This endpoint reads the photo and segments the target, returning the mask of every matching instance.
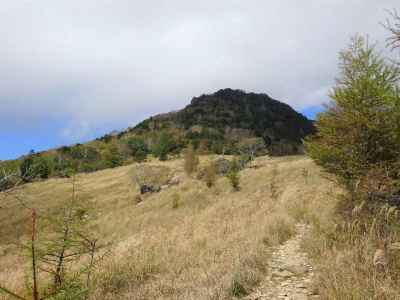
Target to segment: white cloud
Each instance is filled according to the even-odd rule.
[[[346,45],[351,35],[355,33],[369,34],[373,40],[384,41],[388,33],[378,24],[387,17],[384,9],[399,8],[398,0],[329,0],[221,1],[183,1],[73,0],[55,1],[3,0],[0,5],[0,125],[4,128],[32,127],[40,123],[67,119],[62,136],[79,140],[97,127],[129,125],[151,114],[179,108],[187,104],[191,97],[228,87],[266,93],[299,109],[327,102],[326,92],[332,84],[337,72],[337,52]]]
[[[84,121],[79,121],[81,122],[75,122],[67,124],[65,128],[61,130],[61,135],[68,140],[80,140],[86,138],[87,135],[90,134],[90,125],[89,123]]]

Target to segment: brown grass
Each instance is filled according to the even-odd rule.
[[[400,249],[391,249],[391,245],[400,240],[399,219],[388,214],[388,208],[383,208],[384,214],[369,215],[365,212],[346,221],[339,217],[322,220],[314,221],[314,232],[303,242],[303,246],[310,254],[318,271],[314,286],[317,293],[321,295],[323,299],[400,299]],[[387,263],[383,268],[374,264],[374,257],[377,250],[381,251],[382,257]]]
[[[136,198],[138,191],[131,174],[136,164],[79,176],[79,197],[91,200],[96,209],[96,221],[92,223],[94,230],[99,230],[104,240],[113,242],[112,253],[96,271],[93,299],[228,299],[249,292],[265,275],[271,247],[283,242],[293,234],[295,222],[322,220],[328,216],[337,190],[334,185],[321,177],[318,168],[307,158],[300,156],[271,159],[267,157],[258,158],[255,163],[258,167],[241,171],[241,191],[233,192],[226,177],[219,177],[212,188],[208,188],[204,182],[187,177],[183,169],[183,161],[179,159],[162,163],[152,162],[146,164],[167,166],[182,178],[180,184],[142,198],[143,202],[137,203]],[[24,290],[23,260],[12,242],[19,241],[26,231],[24,220],[28,217],[27,213],[15,199],[9,198],[1,201],[0,218],[0,249],[7,249],[0,252],[0,284],[6,285],[14,290]],[[48,181],[24,185],[18,193],[28,206],[34,206],[43,213],[55,208],[68,198],[71,189],[67,179],[52,179]],[[179,194],[179,207],[172,209],[172,199]],[[208,156],[202,156],[200,162],[204,167],[212,158]],[[304,168],[309,171],[306,185],[302,176]],[[271,180],[275,182],[274,200],[271,197]]]

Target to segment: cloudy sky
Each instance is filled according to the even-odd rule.
[[[266,93],[276,99],[283,101],[310,116],[328,99],[327,92],[332,85],[337,74],[337,52],[348,44],[350,36],[356,33],[369,34],[370,39],[384,44],[387,33],[379,24],[388,16],[384,9],[400,8],[399,0],[264,0],[260,1],[208,0],[199,1],[183,0],[145,0],[0,0],[0,159],[14,158],[33,149],[38,150],[87,140],[115,129],[123,129],[153,114],[181,108],[194,96],[228,87]]]

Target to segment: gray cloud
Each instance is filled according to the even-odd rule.
[[[24,128],[58,120],[67,120],[60,134],[70,140],[84,137],[95,127],[130,125],[149,115],[182,107],[194,96],[227,87],[267,93],[271,96],[301,109],[327,101],[327,93],[337,73],[337,52],[348,44],[349,37],[355,33],[369,34],[372,40],[384,41],[388,34],[379,24],[387,15],[384,9],[400,8],[397,0],[316,0],[298,1],[294,0],[254,1],[160,1],[96,0],[77,1],[31,0],[3,0],[0,7],[0,128]]]

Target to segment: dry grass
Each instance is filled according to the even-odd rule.
[[[233,192],[226,177],[219,177],[212,188],[208,188],[204,182],[186,176],[183,169],[183,161],[179,159],[163,163],[151,162],[147,164],[167,166],[182,178],[180,184],[142,198],[142,202],[137,203],[138,190],[131,175],[136,164],[79,176],[79,197],[90,200],[95,205],[97,217],[93,225],[94,230],[98,230],[105,240],[113,242],[112,254],[97,270],[93,299],[228,299],[249,292],[265,274],[271,247],[286,240],[294,233],[294,224],[299,221],[322,220],[328,216],[336,191],[332,184],[320,176],[318,168],[307,158],[300,156],[271,159],[267,157],[258,158],[255,163],[258,167],[241,171],[241,191]],[[27,230],[24,224],[28,214],[15,199],[9,198],[2,201],[0,212],[0,249],[9,249],[0,253],[0,283],[9,286],[15,290],[24,289],[23,260],[12,242],[19,241]],[[60,205],[70,194],[70,186],[67,179],[53,179],[49,181],[24,185],[18,193],[28,206],[34,206],[44,213]],[[173,209],[172,200],[179,194],[179,205]],[[212,157],[201,157],[201,165],[206,165]],[[302,175],[304,168],[308,170],[307,185]],[[275,191],[271,194],[272,179]]]
[[[391,249],[391,245],[400,240],[400,234],[399,218],[393,219],[386,211],[383,215],[369,215],[365,212],[360,216],[354,216],[352,220],[345,221],[339,217],[336,221],[332,218],[324,220],[314,221],[314,233],[303,242],[303,247],[310,253],[316,267],[319,272],[314,284],[315,291],[325,299],[400,299],[400,249]],[[382,251],[380,256],[385,262],[385,266],[373,264],[377,250]]]

